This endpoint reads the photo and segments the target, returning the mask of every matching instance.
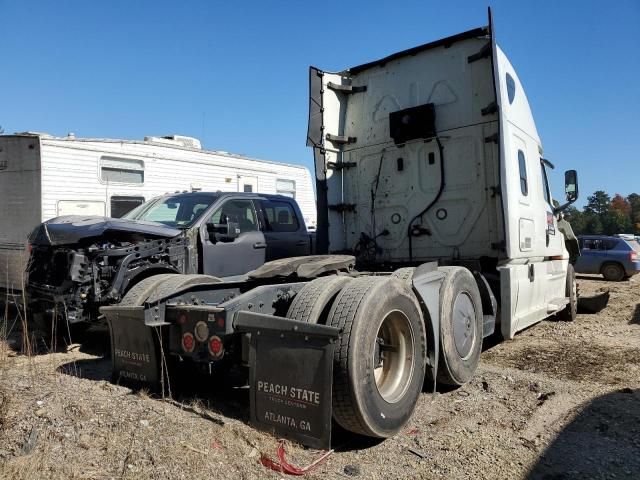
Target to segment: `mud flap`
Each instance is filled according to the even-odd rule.
[[[102,307],[100,311],[106,316],[109,326],[111,341],[112,373],[112,382],[136,389],[145,389],[156,392],[162,384],[161,371],[162,350],[160,340],[162,336],[161,327],[150,327],[145,324],[143,306],[127,307],[117,306],[119,307]]]
[[[578,296],[577,305],[578,313],[597,313],[604,309],[607,305],[610,297],[609,291],[608,291],[587,297],[585,296]]]
[[[329,449],[331,441],[333,352],[339,329],[323,325],[309,324],[264,314],[242,311],[235,314],[234,330],[251,334],[249,363],[250,367],[250,419],[254,427],[317,449]]]

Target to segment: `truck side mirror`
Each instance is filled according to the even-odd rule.
[[[579,192],[578,185],[577,174],[576,170],[566,170],[565,173],[565,193],[567,202],[563,205],[557,206],[553,209],[553,213],[557,214],[563,211],[569,207],[573,203],[578,199]]]
[[[224,239],[228,241],[232,241],[238,237],[240,233],[240,229],[239,224],[238,222],[228,221],[226,225],[226,230],[227,230],[224,236],[225,237]]]
[[[579,192],[578,186],[577,171],[575,170],[566,170],[565,173],[565,193],[567,202],[571,203],[575,202],[578,198]]]
[[[227,242],[232,241],[239,236],[240,232],[239,224],[236,222],[229,221],[226,223],[210,223],[206,224],[207,231],[209,239],[213,244],[219,241]]]
[[[218,232],[218,228],[219,224],[209,223],[207,223],[206,226],[207,234],[209,239],[212,243],[216,243],[217,240],[216,235]]]

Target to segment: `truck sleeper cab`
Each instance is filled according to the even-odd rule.
[[[169,351],[169,358],[187,367],[197,364],[222,372],[234,364],[249,365],[252,424],[313,446],[328,448],[327,434],[332,418],[345,429],[363,435],[385,438],[397,433],[409,420],[426,380],[460,386],[471,379],[479,361],[483,338],[498,330],[505,338],[553,314],[572,321],[576,314],[576,283],[569,252],[577,250],[570,225],[558,218],[563,207],[554,208],[546,177],[552,164],[542,157],[542,149],[524,91],[512,66],[495,43],[490,25],[394,54],[335,74],[311,67],[308,142],[314,152],[318,211],[317,256],[270,261],[234,284],[214,280],[150,278],[143,294],[125,298],[126,304],[102,309],[109,322],[115,349],[135,349],[143,337],[156,360]],[[327,411],[326,399],[309,405],[283,398],[281,392],[300,391],[331,392]],[[114,380],[139,379],[140,366],[114,356]],[[165,379],[158,360],[146,365],[142,386]],[[567,205],[577,198],[578,190],[575,170],[565,174]],[[162,349],[151,339],[167,339]],[[136,335],[124,333],[136,325]]]

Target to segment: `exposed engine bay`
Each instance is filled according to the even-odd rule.
[[[187,240],[182,231],[149,223],[136,228],[132,226],[132,222],[81,217],[60,217],[54,223],[46,222],[38,227],[30,237],[31,256],[27,268],[26,289],[32,311],[45,312],[56,317],[61,314],[71,323],[94,320],[98,318],[98,306],[119,302],[131,283],[156,273],[184,273],[186,264]]]

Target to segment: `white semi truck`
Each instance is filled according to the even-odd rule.
[[[456,386],[471,380],[479,360],[483,339],[495,332],[508,340],[521,330],[554,314],[572,321],[576,314],[576,281],[570,259],[579,252],[569,225],[561,219],[562,206],[554,207],[547,178],[552,165],[545,157],[525,92],[512,65],[496,43],[490,25],[400,52],[338,73],[310,68],[310,106],[308,140],[315,156],[318,214],[318,249],[326,255],[289,258],[265,264],[239,281],[225,282],[206,276],[163,275],[146,279],[129,292],[120,305],[103,308],[111,329],[115,381],[167,388],[173,368],[204,367],[209,373],[223,372],[237,365],[248,368],[252,423],[319,448],[329,445],[331,418],[347,430],[371,437],[388,437],[399,431],[410,417],[423,388],[439,382]],[[565,172],[567,205],[578,197],[576,171]]]

